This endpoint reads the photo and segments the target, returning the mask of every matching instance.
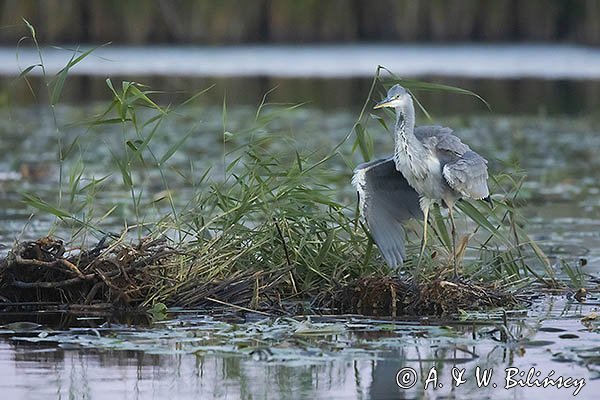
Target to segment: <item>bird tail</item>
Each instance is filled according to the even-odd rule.
[[[493,203],[492,199],[488,194],[488,196],[482,199],[482,200],[487,202],[492,207],[493,207]]]

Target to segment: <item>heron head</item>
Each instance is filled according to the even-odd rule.
[[[398,107],[404,104],[410,97],[410,95],[407,90],[400,85],[396,84],[388,90],[386,98],[381,101],[374,106],[374,109],[377,109],[385,107]]]

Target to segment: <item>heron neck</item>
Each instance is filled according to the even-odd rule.
[[[422,159],[425,155],[425,149],[421,142],[414,136],[415,114],[414,107],[412,101],[410,101],[396,108],[396,112],[397,118],[395,128],[395,152],[397,168],[401,160]]]

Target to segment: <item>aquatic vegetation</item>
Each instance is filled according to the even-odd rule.
[[[290,135],[289,119],[301,111],[301,106],[270,105],[267,92],[253,116],[242,123],[228,119],[230,111],[224,98],[219,140],[212,143],[221,149],[221,162],[198,168],[193,156],[185,153],[186,145],[202,131],[202,115],[193,116],[200,122],[184,133],[171,129],[177,118],[191,118],[187,111],[206,91],[199,92],[180,104],[160,105],[159,93],[137,82],[105,80],[110,99],[94,117],[73,121],[60,121],[55,111],[70,68],[90,54],[76,51],[68,65],[54,77],[47,77],[48,95],[58,142],[59,180],[55,197],[23,192],[23,200],[41,215],[52,215],[56,222],[49,236],[59,230],[71,230],[67,246],[51,238],[17,243],[1,266],[0,294],[14,301],[63,301],[67,303],[150,308],[156,304],[191,307],[219,304],[267,312],[355,311],[357,303],[344,298],[363,279],[372,279],[377,285],[401,288],[410,298],[399,296],[397,290],[372,290],[361,306],[373,310],[375,304],[389,304],[377,311],[384,314],[412,312],[455,313],[470,307],[480,308],[515,305],[511,292],[536,281],[546,286],[560,286],[542,249],[528,237],[517,206],[523,180],[511,174],[497,174],[493,181],[494,207],[478,202],[461,202],[458,207],[466,218],[467,233],[459,238],[457,257],[462,260],[465,282],[447,282],[452,246],[445,218],[441,209],[433,209],[432,230],[434,239],[429,242],[422,268],[415,268],[420,226],[416,223],[408,234],[413,247],[399,279],[393,280],[357,215],[355,198],[347,192],[352,168],[359,160],[373,158],[374,133],[387,131],[387,121],[368,112],[376,88],[388,84],[378,69],[360,115],[344,137],[334,146],[324,147],[317,136],[328,132],[313,133],[315,137],[298,139]],[[98,176],[86,166],[87,148],[106,145],[106,172]],[[470,95],[465,90],[413,81],[400,81],[411,90],[443,90]],[[109,187],[117,197],[110,203],[96,201]],[[105,229],[106,220],[120,221],[121,231],[117,233]],[[39,65],[23,69],[23,80],[32,68],[44,68],[41,52]],[[73,136],[67,127],[79,128]],[[34,41],[36,31],[29,26]],[[457,289],[466,296],[455,296]]]

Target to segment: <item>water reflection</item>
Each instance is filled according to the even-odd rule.
[[[502,327],[500,315],[473,314],[460,323],[437,322],[424,320],[410,321],[377,320],[348,316],[316,318],[311,322],[282,319],[239,322],[241,316],[229,318],[233,323],[222,322],[225,318],[187,313],[157,325],[134,329],[126,325],[100,324],[95,328],[75,328],[65,331],[54,331],[45,326],[33,331],[13,332],[3,331],[0,343],[0,370],[3,374],[0,389],[7,398],[22,398],[26,392],[30,399],[65,398],[111,399],[128,398],[175,398],[179,399],[214,398],[291,398],[376,399],[463,396],[525,399],[540,395],[550,399],[570,396],[574,389],[520,387],[505,391],[505,368],[512,367],[527,371],[534,366],[544,378],[552,369],[558,375],[585,378],[589,385],[583,389],[581,398],[589,398],[592,386],[590,367],[577,353],[583,348],[588,352],[597,346],[597,333],[585,329],[580,320],[593,307],[573,304],[557,297],[535,303],[530,314],[522,312],[509,316],[508,343],[499,340]],[[414,369],[417,383],[409,389],[401,389],[396,382],[398,370],[407,367]],[[476,367],[494,370],[488,387],[479,388],[475,379]],[[462,368],[466,383],[452,388],[453,377]],[[425,382],[436,374],[437,387],[424,389]],[[561,339],[565,332],[577,335],[577,341]],[[267,357],[256,356],[257,348],[266,351]],[[309,327],[311,334],[301,334]]]

